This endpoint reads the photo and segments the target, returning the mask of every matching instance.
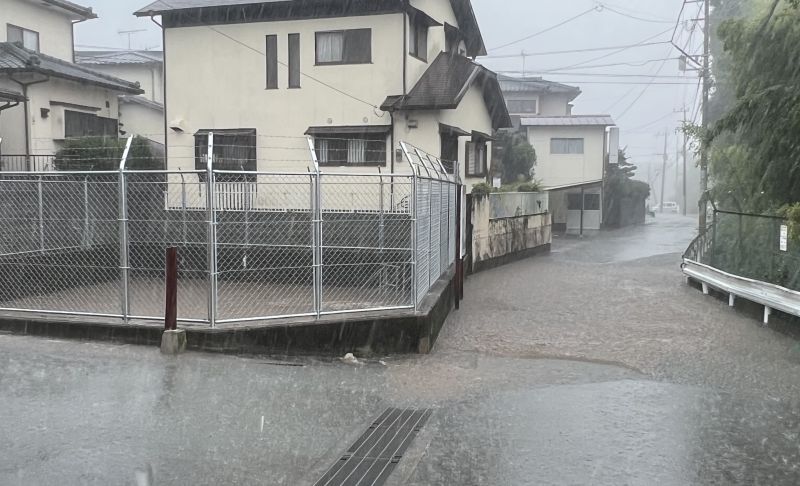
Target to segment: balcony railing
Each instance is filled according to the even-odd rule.
[[[0,172],[24,172],[47,171],[54,170],[54,163],[55,155],[20,155],[12,154],[6,155],[0,155]]]

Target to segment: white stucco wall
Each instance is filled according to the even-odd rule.
[[[52,79],[47,82],[28,87],[29,108],[30,144],[32,154],[52,155],[57,151],[63,138],[64,109],[95,114],[104,117],[118,119],[118,108],[117,93],[106,89],[59,79]],[[17,153],[25,153],[24,127],[20,122],[23,118],[16,118],[15,136],[8,141],[14,146]],[[41,108],[50,109],[49,114],[46,118],[42,116]],[[13,110],[22,114],[23,109],[21,105]],[[5,117],[7,111],[2,114],[4,131],[6,122]],[[75,106],[64,107],[58,103],[67,103]]]
[[[569,126],[567,127],[528,127],[528,138],[537,155],[537,163],[535,167],[535,178],[542,181],[545,188],[577,184],[601,180],[603,176],[605,151],[605,127],[577,127]],[[551,145],[549,141],[553,138],[584,138],[584,154],[550,154]]]
[[[407,57],[407,79],[408,89],[410,91],[440,52],[446,51],[446,37],[444,27],[445,22],[458,28],[457,20],[450,4],[449,0],[413,0],[409,3],[414,7],[422,11],[443,25],[430,27],[428,31],[428,49],[427,62],[424,62],[414,57],[409,54],[410,46],[410,39],[405,49],[405,54]],[[408,31],[410,34],[410,26]]]
[[[140,104],[129,102],[121,102],[119,108],[120,112],[120,116],[119,120],[122,125],[122,130],[128,135],[139,135],[161,144],[165,144],[164,125],[164,112]]]
[[[146,92],[142,95],[148,99],[162,104],[164,100],[163,93],[163,67],[159,64],[142,64],[120,65],[103,65],[87,64],[85,66],[92,70],[123,79],[132,82],[138,82],[141,89]]]
[[[569,114],[568,111],[569,98],[567,95],[555,94],[540,95],[540,115],[547,116],[565,116]]]
[[[282,137],[301,137],[310,126],[390,125],[390,115],[368,105],[379,106],[388,95],[402,93],[402,14],[296,21],[222,25],[214,28],[263,53],[266,35],[278,35],[279,89],[266,90],[265,56],[233,41],[206,27],[175,28],[166,30],[167,121],[185,120],[186,130],[181,134],[168,130],[170,168],[193,166],[193,134],[200,129],[256,128],[259,136],[258,154],[260,170],[306,170],[308,157],[306,141]],[[372,64],[315,66],[315,33],[319,31],[364,28],[372,28]],[[288,62],[288,37],[290,33],[300,33],[301,71],[322,82],[338,88],[364,101],[355,100],[305,76],[301,77],[301,89],[288,89],[288,68],[283,64]]]
[[[0,5],[0,42],[7,42],[7,25],[10,24],[30,30],[38,32],[39,36],[40,52],[71,62],[73,58],[72,24],[69,16],[59,9],[47,7],[38,2],[27,0],[1,0]]]
[[[0,137],[2,140],[0,143],[0,153],[8,155],[19,155],[25,153],[24,108],[22,103],[16,107],[7,109],[0,111]],[[11,81],[6,78],[0,77],[0,88],[20,93],[22,91],[19,85]]]

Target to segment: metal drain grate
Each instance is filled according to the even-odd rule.
[[[390,408],[385,411],[336,463],[331,467],[314,486],[380,486],[384,484],[411,443],[432,414],[432,410],[426,409],[419,410]]]

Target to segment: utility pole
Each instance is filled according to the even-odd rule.
[[[686,131],[683,134],[683,152],[682,156],[683,160],[683,166],[682,193],[683,197],[682,204],[682,212],[685,217],[687,214],[687,165],[688,145],[688,141]],[[685,127],[687,123],[687,111],[685,106],[684,109],[684,116],[683,123]]]
[[[668,156],[667,152],[668,146],[668,134],[669,132],[667,128],[665,128],[664,139],[664,146],[663,159],[662,170],[661,199],[660,212],[663,213],[664,211],[665,197],[665,185],[667,174],[666,167],[667,169]]]
[[[710,0],[704,0],[704,49],[702,79],[703,85],[703,89],[702,126],[704,131],[708,128],[709,116],[710,76]],[[704,144],[701,148],[701,189],[699,223],[699,229],[702,233],[707,227],[707,202],[708,180],[708,152],[707,148]]]

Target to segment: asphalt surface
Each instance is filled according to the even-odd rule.
[[[462,309],[450,316],[432,356],[398,357],[356,365],[330,361],[220,356],[192,353],[176,358],[163,357],[157,349],[0,335],[0,485],[165,484],[314,484],[386,407],[433,408],[434,413],[390,476],[390,484],[430,485],[625,484],[800,484],[800,347],[797,340],[685,285],[680,269],[680,254],[694,235],[692,219],[661,215],[649,225],[586,238],[555,240],[553,254],[526,260],[470,277]]]

